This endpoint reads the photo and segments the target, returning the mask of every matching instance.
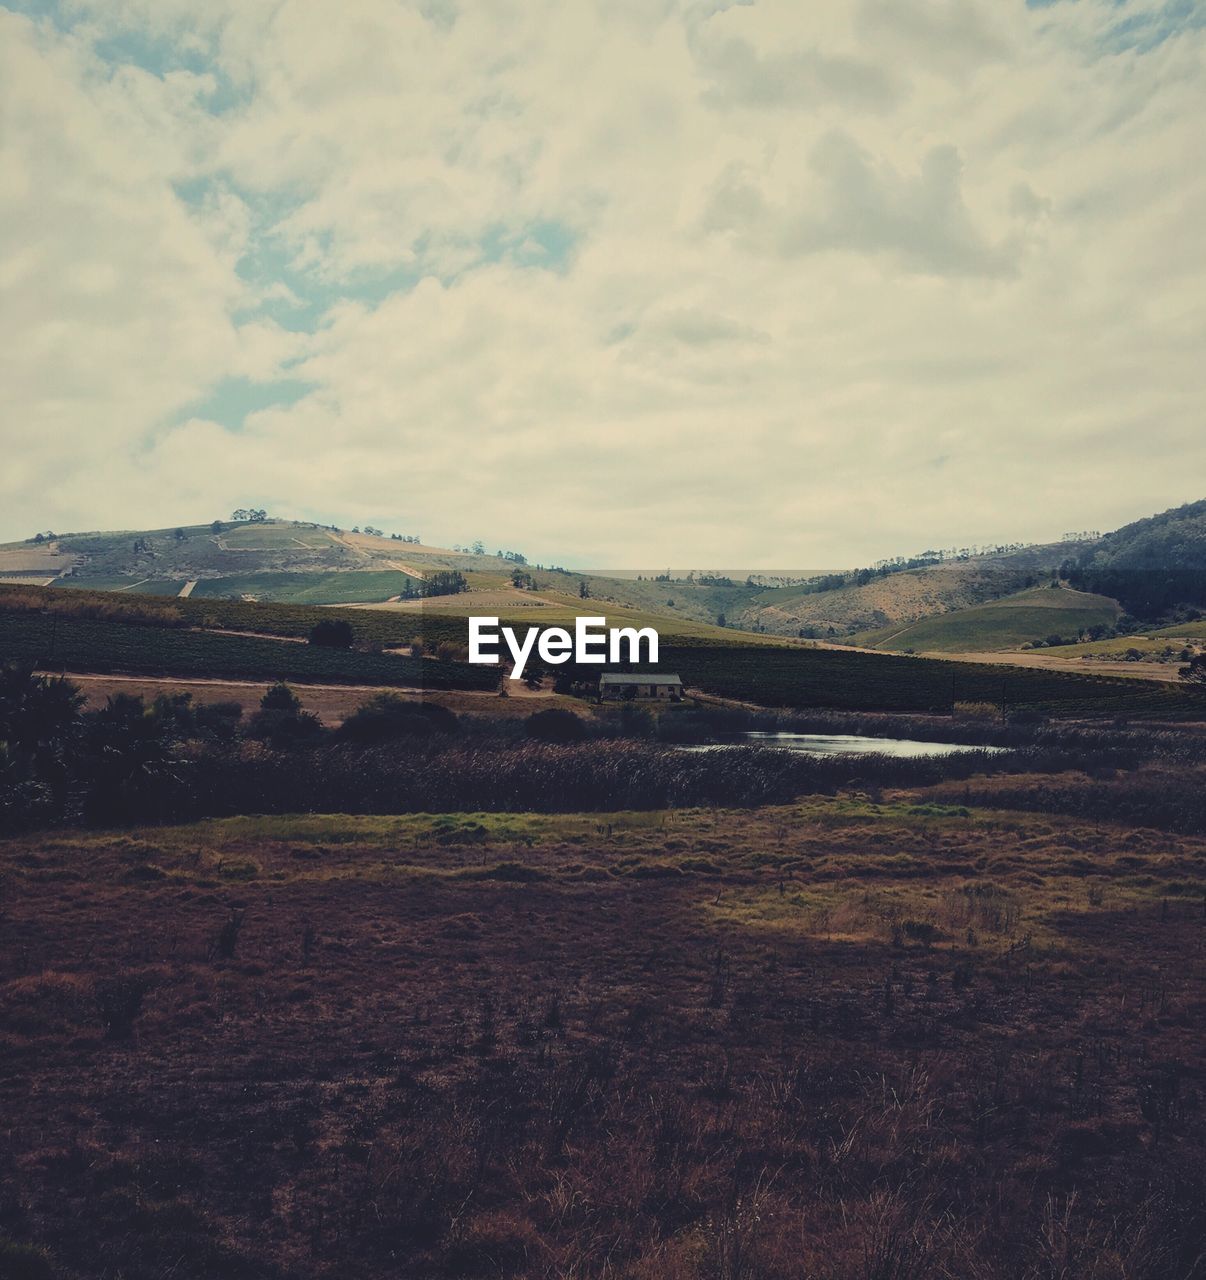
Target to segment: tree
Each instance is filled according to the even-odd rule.
[[[284,681],[277,681],[264,694],[260,703],[260,709],[268,711],[284,711],[295,712],[301,709],[301,701]]]
[[[722,612],[717,615],[717,626],[722,628],[726,627],[727,623],[726,615]]]
[[[341,619],[324,619],[313,626],[309,635],[309,643],[317,646],[341,649],[350,649],[355,635],[349,622]]]
[[[220,520],[215,519],[210,526],[211,532],[216,535],[221,533],[224,529],[224,526]]]
[[[246,509],[237,509],[232,512],[231,519],[235,522],[245,522],[250,519],[250,512]]]
[[[63,744],[74,736],[79,726],[79,713],[85,699],[76,686],[65,679],[34,674],[30,664],[2,664],[0,668],[0,742],[13,751],[30,754]]]
[[[84,739],[86,754],[84,773],[87,783],[83,806],[84,819],[93,824],[104,825],[132,822],[136,817],[154,821],[174,816],[187,791],[182,764],[173,753],[170,740],[175,735],[171,718],[146,707],[140,695],[118,694],[109,697],[105,707],[88,718]]]
[[[590,590],[589,585],[585,579],[581,579],[579,585],[579,597],[585,599],[590,597]]]
[[[178,543],[186,540],[186,534],[183,528],[177,527],[174,532],[175,539]]]
[[[421,594],[425,597],[429,597],[458,594],[468,589],[467,579],[458,571],[436,571],[425,576],[422,583]]]

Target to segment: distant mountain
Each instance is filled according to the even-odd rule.
[[[1064,565],[1063,574],[1078,588],[1117,599],[1135,618],[1155,618],[1180,605],[1206,606],[1206,500],[1200,500],[1124,525],[1083,550]]]

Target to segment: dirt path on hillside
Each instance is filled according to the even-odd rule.
[[[186,629],[197,632],[247,638],[255,638],[287,643],[305,644],[310,643],[306,637],[243,630],[212,627],[192,627]]]
[[[423,580],[424,576],[421,572],[399,561],[393,559],[389,559],[384,562],[389,566],[417,580]]]
[[[178,594],[178,598],[188,598],[192,593],[198,584],[198,580],[190,580],[185,583]]]

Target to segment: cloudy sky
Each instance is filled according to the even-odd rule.
[[[0,0],[0,539],[65,529],[175,525],[255,504],[285,515],[420,533],[431,543],[473,540],[583,565],[839,566],[926,547],[1099,529],[1206,494],[1206,163],[1206,5],[1192,0],[848,0],[806,5],[798,0],[204,0]]]

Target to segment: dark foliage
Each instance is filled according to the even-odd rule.
[[[411,687],[489,689],[497,687],[499,669],[456,662],[433,663],[409,656],[345,650],[248,636],[84,618],[58,618],[36,613],[0,613],[0,661],[12,660],[51,670],[63,668],[91,672],[114,671],[213,677],[285,679]]]
[[[339,740],[362,745],[378,744],[408,739],[424,739],[436,734],[455,734],[459,727],[458,718],[452,711],[432,703],[406,701],[394,695],[380,693],[362,706],[344,721],[337,734]]]
[[[1206,603],[1206,499],[1185,505],[1132,523],[1104,536],[1063,568],[1068,578],[1076,587],[1116,598],[1137,618],[1156,618],[1179,605]]]
[[[536,741],[548,743],[568,743],[582,741],[586,736],[586,727],[582,719],[571,711],[561,708],[549,708],[528,716],[525,722],[525,730],[528,737]]]
[[[309,635],[309,642],[314,645],[335,649],[350,649],[354,640],[354,634],[351,624],[341,619],[325,619],[312,626]]]
[[[300,710],[301,704],[300,700],[289,686],[281,681],[276,681],[263,695],[260,702],[260,709],[266,711],[277,711],[296,712]]]

